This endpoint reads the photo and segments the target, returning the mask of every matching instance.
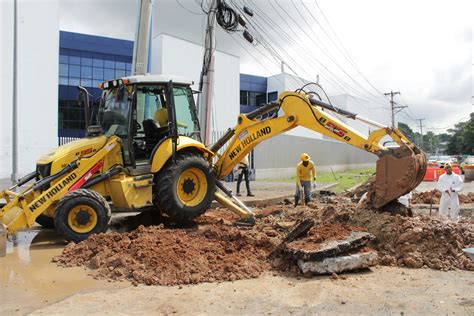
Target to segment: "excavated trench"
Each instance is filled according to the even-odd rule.
[[[257,277],[269,270],[279,273],[301,274],[294,260],[284,254],[268,260],[268,255],[300,221],[306,218],[314,219],[315,224],[307,234],[288,244],[285,249],[298,249],[317,251],[325,242],[342,240],[354,232],[367,232],[376,237],[368,245],[379,253],[379,264],[415,268],[429,268],[441,270],[461,269],[474,270],[474,263],[462,252],[463,248],[474,247],[474,223],[465,220],[456,224],[438,217],[419,216],[409,217],[376,211],[353,202],[348,196],[320,196],[307,206],[294,207],[283,203],[261,207],[257,212],[257,224],[253,227],[237,227],[232,224],[236,217],[225,209],[212,209],[195,221],[182,226],[175,226],[164,217],[151,214],[128,218],[118,224],[118,231],[132,230],[128,232],[113,232],[95,235],[80,243],[67,245],[62,254],[52,260],[62,267],[83,266],[96,278],[114,280],[127,280],[134,283],[170,285],[228,281]],[[358,245],[360,253],[368,250],[366,243]],[[153,226],[146,227],[141,224]]]

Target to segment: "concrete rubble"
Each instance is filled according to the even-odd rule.
[[[377,252],[372,250],[372,251],[365,252],[348,255],[326,258],[321,261],[310,261],[298,260],[297,262],[298,266],[303,274],[311,273],[316,274],[326,274],[339,273],[354,270],[368,268],[374,266],[378,264],[378,256]]]

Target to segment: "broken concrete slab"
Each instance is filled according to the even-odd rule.
[[[371,240],[376,239],[374,235],[367,232],[353,231],[345,240],[332,240],[322,243],[316,250],[310,250],[299,248],[292,246],[292,243],[287,244],[284,250],[285,255],[299,260],[308,261],[322,260],[329,257],[333,257],[368,244]]]
[[[376,251],[368,251],[370,252],[357,253],[351,255],[327,258],[321,261],[310,261],[298,260],[297,263],[302,273],[310,272],[316,274],[326,274],[337,273],[359,269],[371,267],[378,263],[378,255]]]

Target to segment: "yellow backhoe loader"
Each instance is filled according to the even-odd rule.
[[[53,227],[68,241],[80,242],[92,234],[106,231],[113,210],[123,209],[137,211],[152,208],[165,213],[175,220],[194,218],[204,213],[214,199],[239,215],[243,224],[253,224],[255,220],[251,211],[225,188],[219,180],[231,172],[238,162],[260,142],[296,127],[301,126],[374,154],[378,156],[373,206],[380,207],[415,188],[423,180],[426,164],[425,155],[398,130],[389,128],[323,102],[316,95],[302,91],[281,93],[278,101],[263,105],[254,112],[239,115],[236,125],[209,149],[200,140],[200,129],[190,82],[180,77],[148,75],[139,75],[103,82],[103,92],[99,104],[90,107],[87,91],[80,86],[79,96],[86,109],[87,137],[61,146],[39,158],[35,171],[22,179],[15,186],[0,193],[0,198],[6,201],[0,208],[0,220],[8,234],[34,225],[37,220],[42,226]],[[366,137],[329,114],[332,111],[349,118],[357,118],[379,128]],[[400,146],[396,149],[383,147],[378,143],[387,134]]]

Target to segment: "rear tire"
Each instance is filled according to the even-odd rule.
[[[202,156],[192,153],[184,153],[177,156],[175,163],[169,162],[164,168],[156,177],[156,192],[158,207],[175,221],[181,221],[195,218],[204,213],[209,207],[214,197],[215,189],[215,178],[212,170],[209,164]]]
[[[58,234],[68,241],[79,242],[86,239],[91,235],[97,233],[106,232],[111,216],[111,210],[107,200],[98,193],[94,191],[85,189],[79,189],[69,193],[62,198],[58,203],[55,214],[54,223]]]
[[[40,224],[41,226],[45,228],[54,229],[55,225],[54,224],[54,218],[46,215],[41,214],[35,219],[36,223]]]

